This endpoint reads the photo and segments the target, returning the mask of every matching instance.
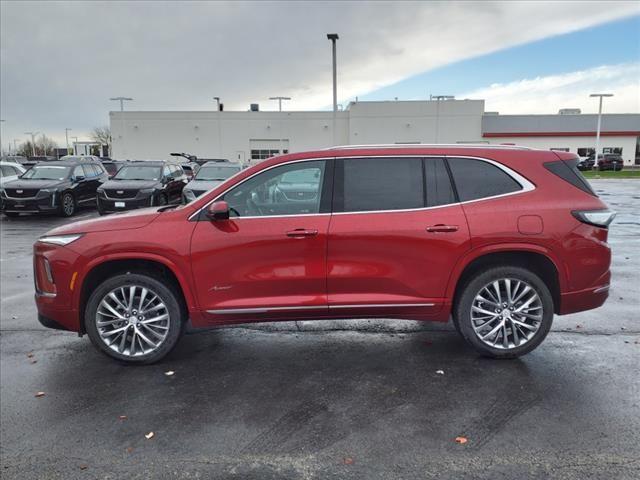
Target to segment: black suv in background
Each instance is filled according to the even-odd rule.
[[[187,182],[187,178],[181,167],[175,163],[160,161],[128,161],[123,163],[115,175],[98,189],[97,196],[98,210],[100,214],[135,209],[144,207],[165,205],[171,203],[180,203],[182,191]]]
[[[56,213],[62,216],[68,217],[73,215],[79,206],[94,203],[98,187],[107,181],[108,176],[105,170],[98,162],[90,161],[47,161],[49,162],[36,164],[19,178],[5,184],[0,193],[2,197],[2,212],[7,216],[16,216],[22,213]]]

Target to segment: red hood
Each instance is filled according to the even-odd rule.
[[[160,215],[155,207],[114,214],[89,220],[80,221],[58,227],[46,233],[45,235],[64,235],[69,234],[134,229],[143,227],[147,225]]]

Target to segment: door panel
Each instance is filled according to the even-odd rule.
[[[235,318],[260,319],[285,317],[295,311],[311,313],[326,313],[326,260],[327,234],[330,214],[305,216],[245,218],[214,222],[200,220],[193,234],[191,246],[193,277],[201,310],[209,311],[208,316],[212,321],[228,321]],[[224,312],[228,309],[248,309],[257,311],[243,312]],[[318,232],[308,235],[291,235],[295,231]]]
[[[328,260],[328,277],[327,281],[329,305],[334,308],[339,305],[418,304],[434,304],[389,309],[389,313],[395,312],[400,316],[404,313],[436,313],[444,299],[448,278],[456,262],[469,247],[469,235],[465,215],[460,205],[450,205],[437,208],[403,212],[399,211],[359,214],[338,214],[333,216],[329,232]],[[380,313],[376,307],[364,308],[368,311]]]

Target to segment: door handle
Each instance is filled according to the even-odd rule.
[[[458,231],[459,227],[455,225],[451,225],[437,224],[438,225],[434,225],[426,227],[426,231],[432,233],[449,233]]]
[[[318,230],[314,229],[305,229],[301,228],[286,232],[287,237],[298,238],[311,237],[316,235],[318,234]]]

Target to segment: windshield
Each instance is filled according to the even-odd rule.
[[[118,180],[151,180],[158,181],[161,177],[161,168],[157,166],[144,166],[139,165],[135,166],[122,166],[113,179]]]
[[[71,167],[63,166],[40,166],[36,165],[29,170],[23,174],[21,178],[26,179],[58,180],[62,180],[68,177]]]
[[[199,171],[195,177],[197,180],[210,181],[221,180],[225,180],[231,177],[236,173],[240,171],[240,167],[224,166],[203,166]]]

